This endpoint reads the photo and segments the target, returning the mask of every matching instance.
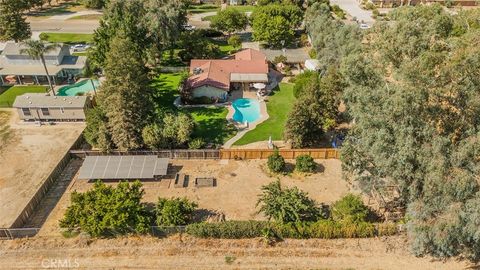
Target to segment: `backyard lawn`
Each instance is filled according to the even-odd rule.
[[[228,110],[223,107],[216,107],[212,106],[207,108],[193,108],[183,109],[182,111],[191,115],[197,124],[193,136],[202,138],[207,142],[219,144],[222,144],[235,135],[236,129],[227,122],[226,117]],[[159,111],[166,108],[175,111],[177,110],[173,103],[178,94],[178,87],[182,77],[182,73],[163,73],[152,81],[151,85],[155,90],[154,101]]]
[[[89,34],[67,33],[56,33],[44,32],[40,34],[40,39],[48,42],[61,43],[67,43],[71,44],[78,43],[91,43],[93,40],[93,34]]]
[[[11,107],[16,97],[25,93],[46,93],[47,87],[45,86],[12,86],[14,87],[10,87],[4,91],[0,89],[0,107]]]
[[[268,140],[269,136],[272,136],[272,140],[283,140],[283,133],[288,114],[293,107],[295,99],[293,93],[293,84],[281,83],[278,90],[273,93],[268,99],[267,103],[267,109],[269,116],[267,120],[257,126],[252,130],[246,133],[244,136],[234,143],[234,145],[243,145],[259,141],[264,141]]]

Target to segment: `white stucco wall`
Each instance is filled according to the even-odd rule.
[[[206,96],[212,98],[217,98],[222,99],[224,96],[226,92],[226,91],[223,90],[215,87],[209,86],[200,86],[202,87],[195,88],[192,93],[193,98],[198,97]]]

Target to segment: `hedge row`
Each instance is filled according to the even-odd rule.
[[[397,233],[397,228],[395,224],[389,223],[373,223],[363,222],[355,224],[348,224],[340,223],[329,220],[322,220],[317,222],[281,224],[264,221],[229,221],[218,223],[199,223],[191,224],[186,227],[186,233],[196,237],[205,238],[212,238],[235,239],[260,237],[264,235],[265,231],[269,229],[275,235],[281,238],[294,238],[298,239],[317,238],[325,239],[344,238],[365,238],[377,236],[385,236]]]

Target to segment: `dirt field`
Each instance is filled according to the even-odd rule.
[[[52,126],[43,126],[39,127],[31,124],[26,124],[20,123],[16,112],[12,110],[1,110],[2,114],[9,113],[10,117],[9,121],[3,125],[0,129],[3,130],[2,134],[9,134],[0,141],[0,227],[8,227],[11,225],[50,172],[56,165],[77,138],[84,128],[84,124],[60,124]],[[8,132],[4,131],[8,128]]]
[[[286,240],[277,244],[273,247],[266,247],[260,239],[238,240],[220,240],[198,239],[178,235],[163,239],[148,237],[134,237],[126,238],[90,240],[79,237],[72,239],[66,239],[58,237],[36,237],[32,239],[21,239],[9,241],[0,241],[0,269],[68,269],[98,269],[325,269],[361,269],[412,270],[416,269],[427,270],[444,270],[467,269],[468,265],[464,262],[449,261],[445,262],[434,261],[430,258],[417,258],[409,254],[406,248],[407,244],[404,236],[381,239],[295,240]]]
[[[261,186],[277,179],[266,174],[263,168],[266,162],[265,160],[236,161],[232,160],[173,160],[170,165],[172,176],[177,172],[187,174],[193,179],[197,177],[215,177],[217,181],[217,187],[199,188],[188,187],[184,188],[174,188],[172,178],[159,181],[143,182],[145,193],[144,198],[146,202],[156,203],[159,197],[186,197],[198,203],[200,208],[224,213],[227,220],[235,220],[262,219],[263,217],[257,214],[256,204],[257,196],[261,191]],[[305,191],[318,202],[331,203],[350,191],[346,183],[341,177],[341,164],[339,160],[317,160],[318,172],[306,177],[294,175],[280,177],[283,185],[288,186],[296,186]],[[64,212],[70,202],[70,193],[75,190],[83,192],[91,188],[93,184],[83,180],[74,179],[61,199],[47,220],[40,233],[42,235],[58,235],[58,220],[62,218]]]

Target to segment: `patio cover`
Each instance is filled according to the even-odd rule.
[[[231,73],[230,76],[230,81],[233,82],[268,82],[268,74],[264,73]]]
[[[87,156],[84,161],[79,173],[79,179],[97,179],[126,180],[132,180],[153,179],[157,176],[163,176],[167,174],[168,165],[169,159],[165,158],[159,158],[155,155],[142,155],[140,156]]]

